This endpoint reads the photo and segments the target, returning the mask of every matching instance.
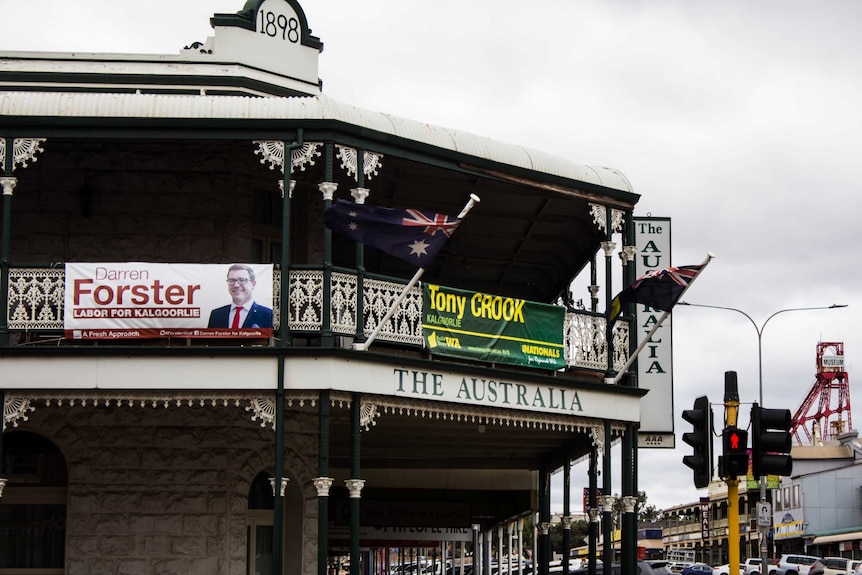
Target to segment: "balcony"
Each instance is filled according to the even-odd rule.
[[[367,337],[382,320],[401,292],[405,284],[399,280],[368,276],[362,276],[362,304],[360,308],[357,291],[360,279],[354,270],[336,269],[328,274],[320,267],[292,268],[289,275],[289,299],[287,321],[292,338],[310,346],[348,346],[357,335],[359,309],[363,311],[361,334]],[[93,341],[85,342],[63,338],[63,322],[65,273],[62,267],[12,267],[9,274],[7,305],[8,328],[12,335],[9,342],[14,346],[51,345],[59,346],[93,345]],[[565,313],[564,328],[565,361],[569,371],[606,372],[608,351],[605,315],[582,310],[570,311]],[[413,287],[380,331],[375,342],[382,344],[380,348],[397,353],[423,350],[422,317],[422,287]],[[614,370],[621,369],[629,357],[629,325],[625,322],[617,322],[613,328]],[[282,282],[280,269],[274,271],[274,326],[277,333],[281,332],[283,314],[279,306]],[[179,339],[159,340],[159,344],[173,346],[212,345],[212,340]],[[266,345],[274,345],[274,340],[267,340]],[[141,340],[131,340],[138,346]]]

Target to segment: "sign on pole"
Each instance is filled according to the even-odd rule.
[[[765,532],[771,528],[772,520],[772,514],[771,503],[767,502],[757,502],[757,523],[758,531]]]

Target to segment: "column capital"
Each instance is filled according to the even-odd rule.
[[[334,479],[330,477],[317,477],[312,480],[317,492],[318,497],[328,497],[330,489]]]
[[[335,191],[337,190],[338,184],[334,182],[321,182],[318,184],[318,188],[322,195],[324,201],[329,201],[333,200]]]
[[[354,199],[357,204],[364,204],[366,199],[370,193],[370,189],[361,187],[351,189],[351,195]]]
[[[280,483],[281,483],[279,491],[279,496],[284,497],[286,489],[289,479],[282,477]],[[272,487],[273,497],[276,493],[276,478],[272,476],[269,480]]]
[[[13,196],[13,191],[17,184],[17,178],[10,176],[0,177],[0,187],[2,187],[2,195]]]
[[[361,492],[366,482],[365,480],[359,479],[346,479],[345,483],[348,489],[350,498],[361,498]]]

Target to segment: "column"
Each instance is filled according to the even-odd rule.
[[[313,479],[313,483],[317,491],[318,505],[318,575],[327,575],[326,571],[328,556],[328,525],[329,503],[328,499],[331,486],[334,478],[329,477],[329,414],[330,402],[328,390],[321,390],[319,396],[319,476]]]
[[[360,442],[361,420],[361,394],[353,394],[351,408],[352,461],[351,478],[346,480],[350,501],[350,575],[360,575],[360,553],[359,548],[360,506],[361,491],[366,481],[359,479],[360,471]]]

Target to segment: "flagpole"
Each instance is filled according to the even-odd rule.
[[[414,287],[424,273],[425,268],[418,268],[411,280],[405,286],[395,301],[387,311],[383,318],[364,342],[353,344],[353,349],[359,351],[366,351],[371,344],[376,338],[383,327],[389,320],[406,297],[410,289]],[[480,198],[474,194],[470,194],[470,198],[456,218],[461,220],[466,216],[476,203],[480,202]]]
[[[605,379],[605,383],[618,384],[636,359],[639,354],[650,341],[655,332],[660,328],[663,322],[671,312],[672,307],[681,299],[683,295],[700,275],[709,263],[715,257],[711,252],[707,252],[707,257],[701,265],[701,267],[684,288],[668,310],[664,311],[652,328],[629,358],[626,363],[614,377]]]

